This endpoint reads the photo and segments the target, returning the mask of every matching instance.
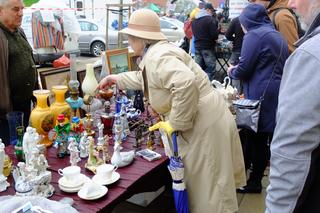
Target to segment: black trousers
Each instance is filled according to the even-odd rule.
[[[299,197],[294,210],[293,212],[296,213],[307,213],[320,212],[320,204],[319,200],[320,194],[320,146],[319,146],[314,150],[313,151],[311,157],[311,161],[310,168],[306,181],[304,185],[303,190]]]
[[[244,129],[239,132],[240,136],[243,150],[245,165],[246,170],[252,166],[252,171],[249,178],[248,183],[251,182],[258,183],[260,184],[263,177],[264,172],[267,166],[270,159],[270,143],[272,140],[273,133],[259,133],[261,132],[256,133],[249,130]]]
[[[25,128],[29,125],[29,121],[31,110],[31,99],[30,101],[16,102],[13,103],[13,111],[20,111],[24,113],[23,122]],[[3,118],[0,118],[0,138],[3,140],[1,141],[7,145],[10,143],[9,130],[9,125],[7,119]],[[6,115],[3,116],[6,117]]]

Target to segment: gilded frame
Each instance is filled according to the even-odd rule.
[[[117,74],[123,72],[125,72],[131,70],[131,60],[130,60],[128,48],[125,48],[121,49],[107,50],[105,54],[106,54],[106,57],[108,65],[110,72],[110,74]]]

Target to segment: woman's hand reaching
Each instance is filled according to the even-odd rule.
[[[117,83],[117,75],[109,75],[107,76],[101,80],[98,86],[97,85],[97,89],[101,89],[99,90],[110,87],[112,85]]]

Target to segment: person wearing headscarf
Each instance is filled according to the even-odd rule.
[[[237,129],[234,119],[221,95],[212,87],[206,74],[184,50],[169,43],[161,31],[159,18],[153,11],[142,9],[134,12],[130,18],[128,27],[120,32],[128,35],[128,41],[135,54],[143,58],[139,64],[140,70],[121,73],[116,75],[110,75],[101,80],[99,86],[100,90],[115,83],[121,89],[128,89],[143,90],[144,94],[151,106],[160,116],[165,127],[163,128],[170,137],[172,131],[178,132],[177,138],[180,155],[184,164],[184,179],[188,193],[190,212],[209,213],[213,211],[217,213],[235,213],[238,209],[236,191],[236,187],[245,184],[244,166],[241,146]],[[165,150],[172,150],[169,145]]]
[[[243,91],[245,99],[257,100],[261,100],[260,112],[257,133],[247,129],[247,138],[243,147],[245,160],[247,169],[252,165],[252,171],[245,187],[238,190],[241,193],[261,193],[262,187],[261,181],[268,163],[270,155],[269,143],[271,142],[276,122],[275,117],[277,108],[280,83],[282,75],[282,71],[286,60],[289,55],[288,46],[286,41],[274,27],[268,16],[266,9],[261,4],[249,4],[242,12],[239,17],[240,23],[245,33],[241,53],[239,64],[235,66],[231,65],[228,69],[229,76],[233,79],[242,80],[243,84]]]

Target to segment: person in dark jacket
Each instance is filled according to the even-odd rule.
[[[232,52],[231,56],[229,60],[232,65],[235,65],[239,63],[239,59],[241,52],[242,45],[244,34],[239,19],[239,17],[233,18],[225,34],[226,38],[230,41],[232,41],[233,45]]]
[[[215,11],[211,3],[207,3],[204,9],[200,10],[195,17],[195,20],[192,21],[192,31],[194,36],[195,50],[195,60],[197,64],[199,64],[202,69],[206,72],[211,82],[214,78],[215,80],[216,68],[216,59],[215,50],[216,40],[218,37],[219,32],[218,29],[218,23],[215,17],[213,17]],[[220,78],[216,80],[221,80]]]
[[[241,53],[240,63],[236,66],[231,65],[228,69],[229,76],[233,79],[243,80],[244,97],[248,99],[259,100],[264,96],[261,103],[261,107],[257,133],[250,131],[248,136],[248,140],[251,152],[245,154],[245,158],[251,158],[253,168],[246,186],[238,190],[238,192],[247,193],[260,193],[262,189],[261,180],[269,159],[269,143],[272,138],[275,126],[275,118],[278,101],[279,88],[282,75],[282,71],[286,60],[289,55],[288,46],[286,40],[276,30],[268,17],[266,9],[262,6],[258,4],[249,4],[243,11],[239,18],[240,22],[245,33]]]
[[[239,62],[244,34],[239,19],[239,17],[235,17],[231,22],[225,34],[226,38],[230,41],[232,41],[233,46],[231,55],[229,61],[229,63],[233,65],[237,65]],[[240,94],[242,93],[242,89],[241,82],[240,80],[234,80],[233,82],[232,80],[232,85],[235,86]]]

